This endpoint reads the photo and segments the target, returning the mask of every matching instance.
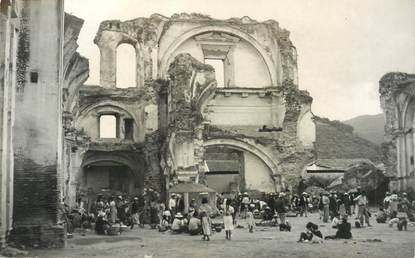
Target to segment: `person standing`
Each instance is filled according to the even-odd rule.
[[[334,192],[332,192],[329,198],[329,205],[330,217],[331,221],[334,217],[338,216],[338,207],[336,195]]]
[[[346,213],[349,216],[351,216],[351,204],[348,192],[344,193],[343,198],[343,202],[345,207]]]
[[[250,203],[251,202],[247,192],[246,192],[243,194],[241,211],[243,214],[242,218],[246,219],[246,213],[248,209],[248,207]]]
[[[330,200],[328,196],[328,193],[324,193],[322,198],[323,210],[323,222],[326,223],[328,222],[329,216],[329,210],[330,212],[329,208]]]
[[[110,214],[111,224],[114,224],[116,222],[117,218],[117,208],[116,203],[112,197],[109,200]]]
[[[170,210],[172,217],[173,218],[174,218],[176,211],[176,198],[175,200],[176,195],[175,194],[171,194],[171,196],[168,203],[168,209]]]
[[[205,196],[202,200],[202,203],[199,208],[199,214],[201,218],[203,236],[202,240],[210,241],[211,229],[211,221],[210,217],[212,216],[213,210],[209,204],[208,205],[208,200]]]
[[[309,202],[308,200],[307,193],[305,192],[303,192],[298,202],[300,210],[300,215],[302,218],[303,214],[307,217],[308,206]]]
[[[364,192],[363,190],[360,195],[355,198],[354,201],[356,201],[358,206],[358,217],[360,221],[360,224],[363,226],[364,219],[368,227],[370,227],[371,226],[369,220],[369,216],[367,208],[368,206],[368,201],[365,190]]]
[[[286,206],[286,202],[284,197],[285,197],[284,193],[280,192],[278,198],[275,202],[274,205],[275,205],[275,209],[278,215],[280,222],[279,224],[285,224]]]
[[[131,229],[133,229],[135,224],[139,225],[139,208],[138,197],[134,197],[133,202],[131,206]]]
[[[226,201],[226,205],[224,210],[224,214],[223,218],[226,236],[226,239],[231,240],[232,230],[234,229],[233,222],[233,218],[234,208],[229,204],[231,204],[231,200],[227,199]]]
[[[248,207],[247,218],[246,217],[248,228],[250,233],[253,233],[254,225],[255,227],[255,222],[253,212],[254,208],[251,204],[249,208]]]

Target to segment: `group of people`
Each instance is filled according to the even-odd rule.
[[[395,192],[391,193],[387,192],[385,197],[382,203],[379,208],[379,211],[376,215],[376,221],[379,223],[388,223],[391,228],[396,223],[398,230],[407,230],[408,221],[415,221],[414,213],[415,209],[415,201],[410,201],[406,192],[401,193],[399,194]]]
[[[319,197],[303,192],[299,195],[290,193],[289,191],[265,194],[260,198],[253,198],[246,192],[233,195],[225,194],[217,194],[216,205],[210,205],[206,197],[201,196],[197,199],[190,199],[186,208],[183,196],[179,194],[171,194],[166,204],[160,200],[160,196],[155,190],[147,189],[143,194],[132,197],[126,196],[108,196],[98,195],[95,201],[87,204],[81,197],[70,215],[66,217],[66,222],[73,227],[80,226],[85,228],[89,227],[95,223],[95,230],[97,234],[108,234],[108,230],[116,224],[133,229],[136,224],[143,228],[146,223],[152,228],[164,232],[169,231],[174,234],[187,233],[191,235],[203,235],[203,240],[209,241],[213,231],[224,229],[226,239],[231,240],[233,231],[237,224],[237,219],[245,220],[249,232],[253,232],[256,225],[255,219],[259,219],[265,225],[279,226],[280,231],[291,231],[291,224],[286,220],[287,216],[307,216],[310,211],[319,210],[320,218],[323,222],[332,222],[332,226],[338,229],[334,236],[326,236],[327,239],[340,238],[351,238],[350,224],[346,219],[356,213],[356,227],[366,225],[371,226],[369,219],[371,215],[368,208],[369,202],[365,191],[358,189],[354,192],[322,192]],[[410,203],[406,193],[400,195],[387,193],[380,210],[376,216],[377,222],[382,223],[397,224],[399,229],[406,228],[408,218],[413,218],[414,202]],[[310,222],[306,226],[306,230],[300,235],[300,241],[310,241],[313,236],[323,238],[316,224]],[[212,219],[218,215],[222,217],[222,223],[213,223]],[[63,213],[70,214],[68,207],[62,201]],[[402,214],[406,214],[403,219]]]

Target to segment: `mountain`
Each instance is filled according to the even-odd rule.
[[[384,132],[385,121],[384,114],[378,114],[376,115],[364,115],[360,116],[344,121],[345,124],[350,125],[354,128],[354,132],[359,136],[372,142],[379,145],[383,142]]]
[[[319,159],[368,159],[375,163],[380,162],[381,154],[381,150],[380,146],[356,134],[352,126],[336,120],[332,121],[326,118],[315,116],[313,119],[316,125],[316,139],[314,144],[316,156]]]

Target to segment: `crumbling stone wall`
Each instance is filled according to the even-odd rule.
[[[397,72],[395,73],[387,73],[379,80],[379,89],[381,105],[386,118],[385,129],[385,140],[382,146],[382,160],[385,165],[386,174],[391,178],[390,186],[391,190],[406,190],[415,185],[413,144],[413,119],[415,92],[415,75]]]

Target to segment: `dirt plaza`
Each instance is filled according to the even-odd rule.
[[[291,232],[281,232],[275,227],[263,227],[257,226],[254,233],[249,233],[247,227],[235,229],[231,241],[226,240],[224,231],[214,234],[209,242],[201,240],[201,236],[190,236],[186,234],[174,235],[168,232],[160,233],[147,227],[143,228],[136,228],[132,231],[128,231],[119,236],[99,236],[92,232],[87,232],[85,237],[78,233],[74,234],[74,238],[68,240],[65,248],[57,250],[35,250],[29,251],[29,256],[48,257],[147,257],[186,257],[328,257],[406,257],[414,257],[414,238],[415,227],[410,224],[407,231],[398,231],[395,225],[392,229],[386,224],[379,224],[373,221],[373,227],[357,229],[352,227],[353,240],[325,240],[321,243],[297,243],[300,234],[304,229],[306,223],[310,221],[318,224],[324,236],[334,234],[336,230],[331,228],[330,223],[322,223],[319,219],[317,213],[312,213],[308,218],[302,217],[287,218],[293,227]],[[244,220],[239,220],[239,224],[244,226]]]

